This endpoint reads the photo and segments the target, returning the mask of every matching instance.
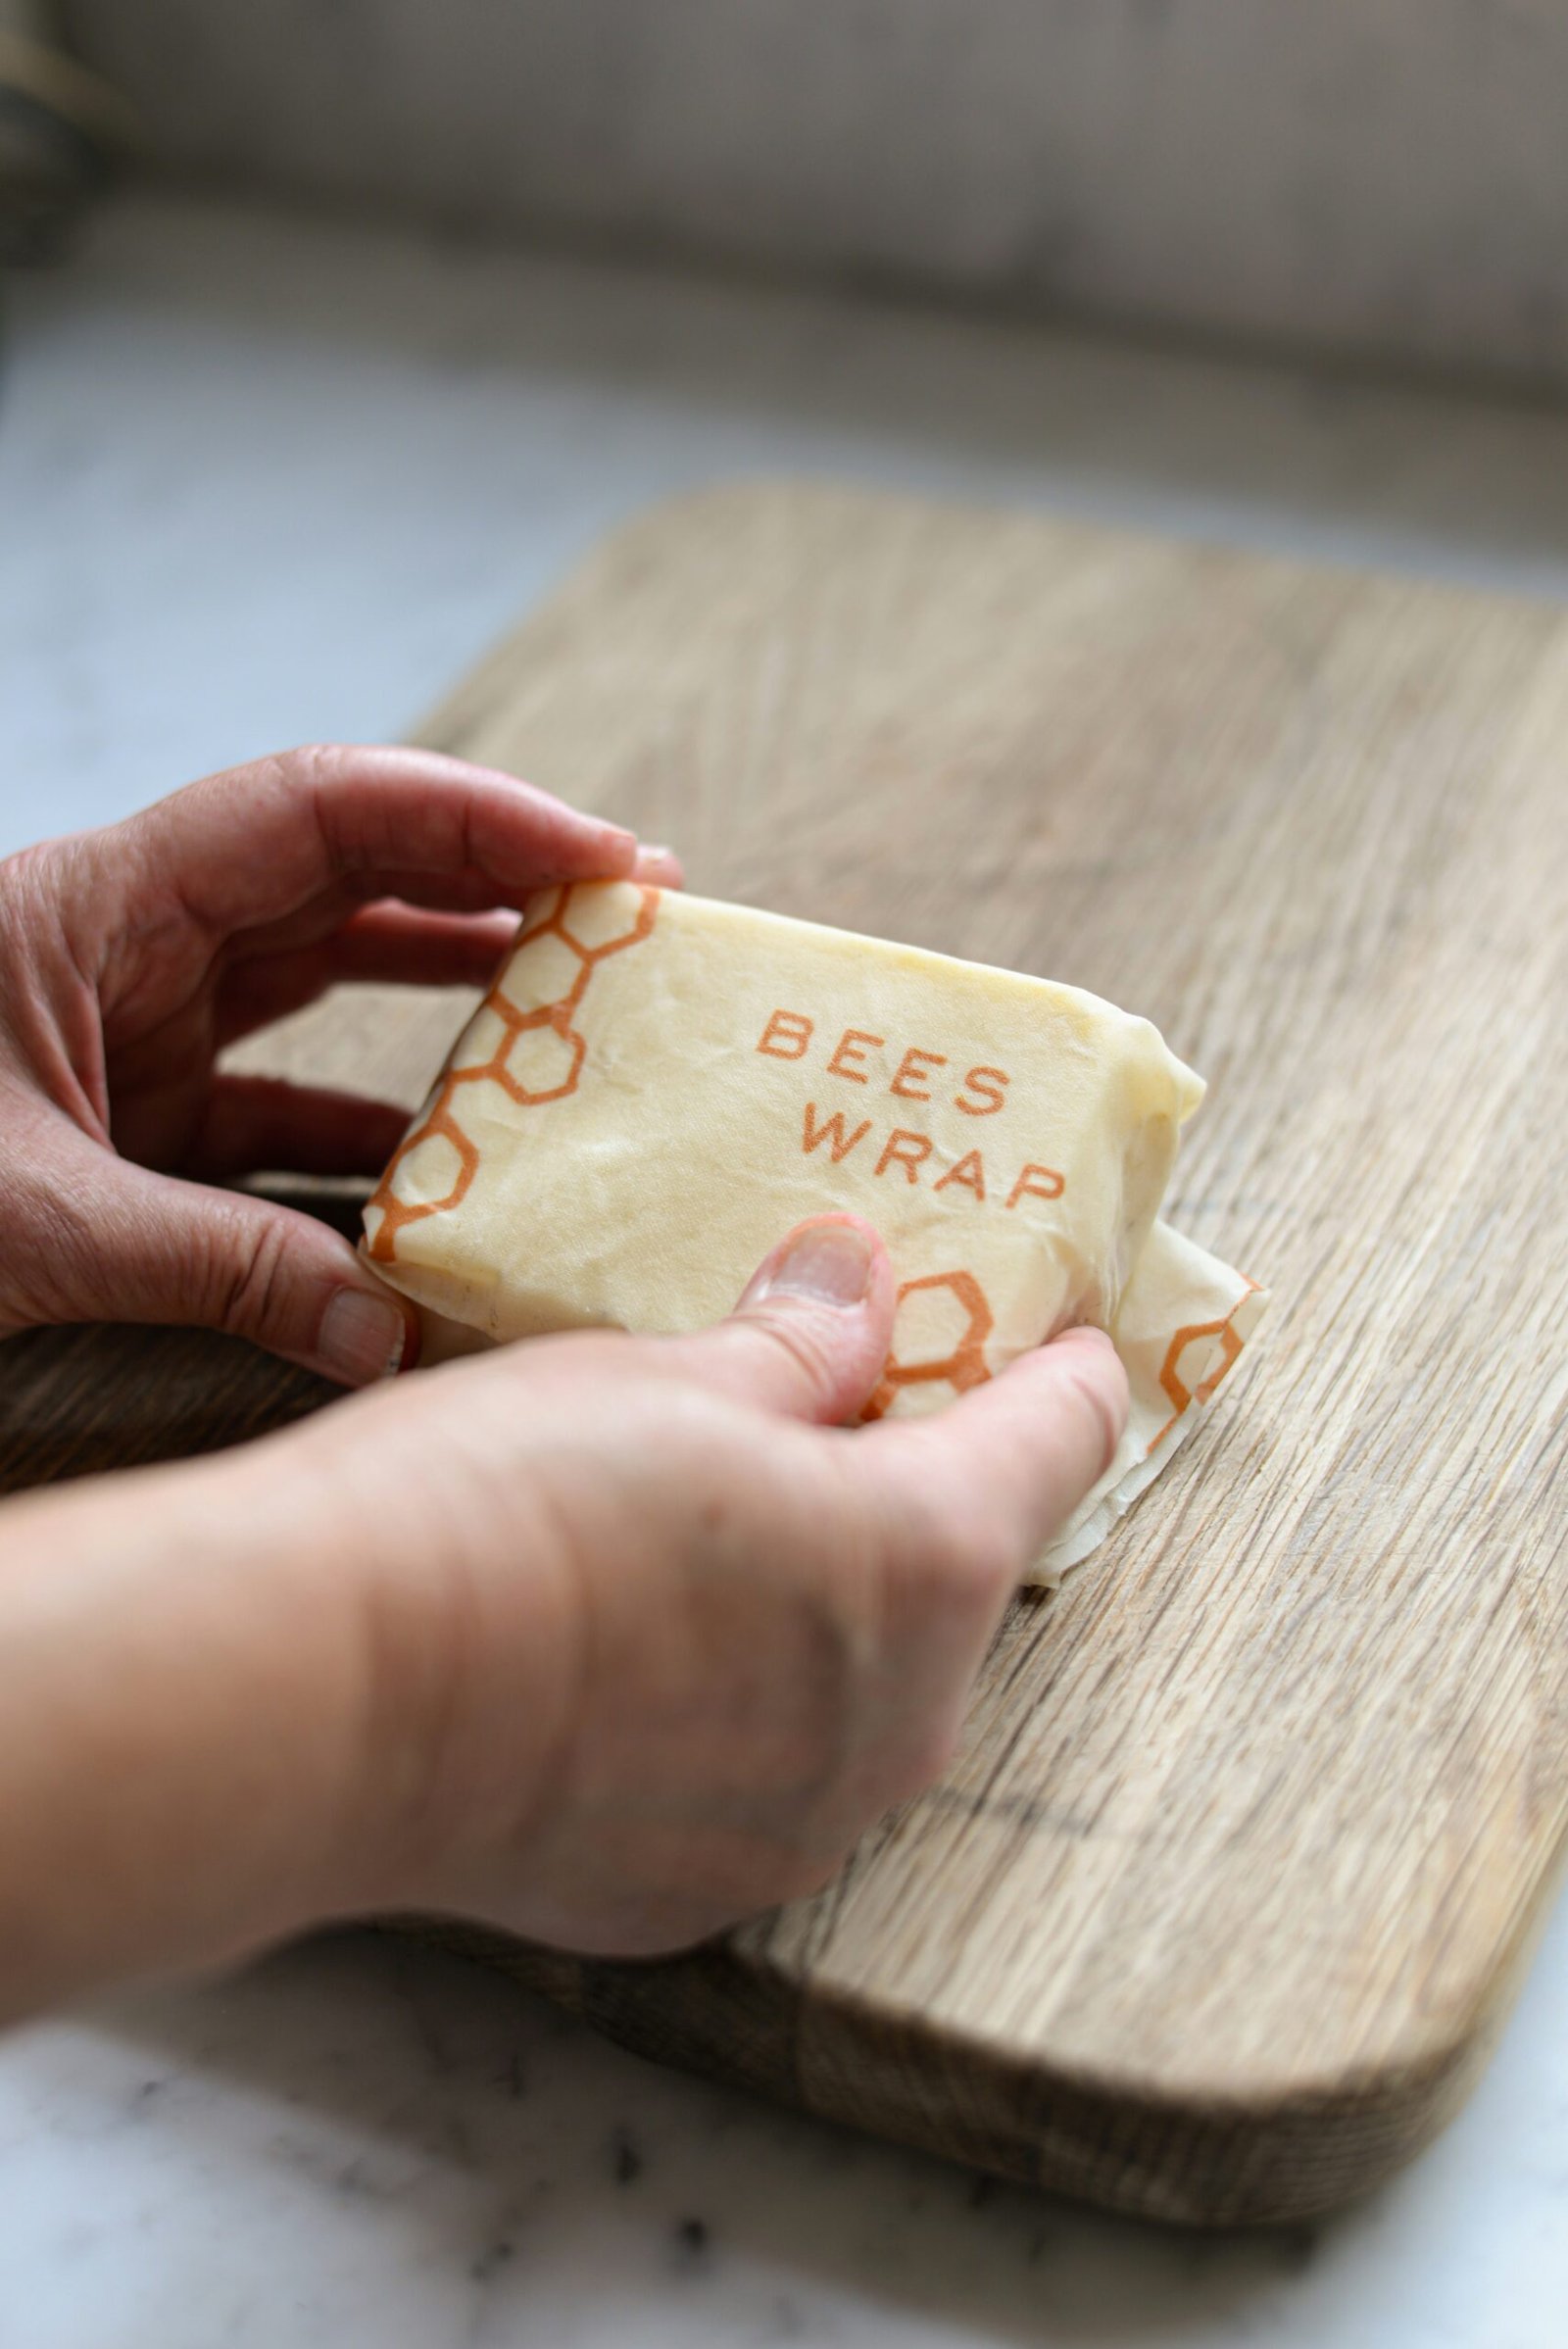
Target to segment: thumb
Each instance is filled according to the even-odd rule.
[[[71,1285],[74,1317],[210,1327],[230,1333],[345,1386],[362,1387],[412,1365],[417,1350],[417,1320],[408,1303],[382,1284],[344,1239],[315,1218],[260,1199],[164,1176],[97,1151],[87,1196],[76,1190],[74,1221],[83,1240]]]
[[[729,1319],[699,1335],[667,1342],[667,1349],[682,1375],[776,1413],[823,1424],[843,1423],[858,1413],[875,1387],[890,1347],[895,1302],[895,1280],[883,1243],[873,1226],[850,1214],[816,1216],[797,1227],[763,1262]]]

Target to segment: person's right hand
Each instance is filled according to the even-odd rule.
[[[939,1773],[953,1751],[976,1671],[1015,1583],[1107,1463],[1124,1419],[1126,1382],[1109,1341],[1092,1330],[1065,1334],[933,1417],[844,1428],[873,1389],[887,1353],[895,1295],[886,1253],[869,1226],[833,1216],[803,1226],[763,1266],[735,1316],[678,1341],[592,1333],[524,1343],[363,1394],[244,1450],[0,1505],[0,2020],[127,1978],[192,1971],[330,1918],[412,1911],[456,1913],[584,1952],[640,1956],[673,1949],[825,1882],[866,1826]]]
[[[380,1906],[454,1910],[572,1948],[622,1955],[667,1950],[824,1882],[870,1822],[936,1777],[953,1753],[972,1682],[1005,1604],[1047,1539],[1107,1465],[1125,1418],[1125,1377],[1109,1341],[1094,1330],[1068,1333],[936,1416],[845,1430],[876,1382],[889,1346],[895,1283],[878,1236],[853,1217],[829,1216],[801,1227],[764,1266],[730,1321],[680,1342],[586,1334],[514,1346],[335,1409],[292,1441],[340,1527],[338,1552],[376,1660],[375,1720],[397,1756],[368,1743],[362,1755],[356,1843],[378,1861],[354,1897]]]

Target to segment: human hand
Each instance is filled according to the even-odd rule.
[[[586,1333],[505,1347],[354,1398],[259,1444],[192,1464],[135,1472],[0,1505],[0,1706],[8,1736],[0,1786],[0,2021],[130,1978],[189,1972],[326,1920],[398,1911],[460,1913],[562,1946],[618,1956],[669,1951],[825,1881],[865,1827],[939,1772],[952,1752],[975,1672],[1014,1585],[1109,1458],[1126,1410],[1125,1377],[1109,1342],[1093,1330],[1064,1335],[935,1416],[844,1429],[880,1375],[893,1321],[893,1277],[874,1232],[847,1216],[804,1225],[766,1263],[729,1322],[679,1341]]]
[[[504,1349],[349,1405],[287,1437],[318,1534],[332,1526],[347,1675],[376,1732],[361,1749],[337,1871],[367,1907],[450,1910],[573,1949],[631,1956],[674,1948],[826,1881],[869,1823],[937,1776],[955,1748],[971,1684],[1005,1604],[1048,1538],[1107,1465],[1126,1415],[1125,1376],[1109,1341],[1096,1330],[1067,1333],[936,1416],[845,1430],[881,1375],[896,1298],[885,1249],[866,1224],[833,1215],[806,1224],[763,1265],[735,1318],[678,1342],[586,1333]]]
[[[332,1174],[376,1172],[400,1141],[407,1114],[386,1103],[215,1071],[220,1049],[346,980],[483,985],[490,977],[530,893],[560,879],[627,876],[678,882],[673,858],[510,777],[420,751],[318,748],[293,752],[209,778],[119,825],[40,845],[0,865],[0,1338],[33,1325],[99,1319],[199,1324],[224,1329],[349,1386],[368,1383],[412,1360],[416,1321],[344,1241],[316,1219],[212,1184],[260,1168]]]

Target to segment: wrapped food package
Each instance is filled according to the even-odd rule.
[[[1077,989],[722,903],[621,882],[576,884],[543,894],[365,1211],[365,1250],[381,1275],[419,1305],[431,1355],[584,1325],[670,1334],[702,1327],[728,1312],[759,1262],[795,1223],[829,1208],[858,1212],[883,1232],[900,1285],[893,1347],[865,1417],[937,1409],[1065,1326],[1091,1320],[1110,1332],[1128,1369],[1133,1408],[1116,1459],[1039,1562],[1036,1579],[1049,1584],[1092,1550],[1166,1459],[1239,1353],[1264,1305],[1262,1291],[1158,1221],[1181,1129],[1204,1091],[1150,1023]]]

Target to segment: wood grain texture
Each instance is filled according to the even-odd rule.
[[[1021,2178],[1166,2219],[1224,2223],[1306,2216],[1373,2185],[1434,2133],[1473,2080],[1550,1889],[1568,1827],[1568,1590],[1563,1536],[1565,840],[1568,836],[1568,621],[1552,608],[936,506],[787,490],[725,493],[664,510],[619,537],[449,701],[425,738],[503,764],[681,845],[696,888],[1077,982],[1150,1015],[1213,1087],[1179,1167],[1172,1220],[1271,1285],[1277,1300],[1245,1367],[1135,1514],[1055,1598],[1020,1600],[1002,1630],[947,1783],[873,1833],[831,1891],[669,1965],[590,1966],[511,1945],[490,1950],[633,2045]],[[416,1097],[457,1019],[451,1003],[404,1018],[346,995],[250,1049],[252,1063],[368,1081]],[[0,1411],[0,1466],[41,1465],[75,1339],[32,1341],[47,1377],[20,1421],[13,1388]],[[270,1368],[238,1420],[306,1405]]]

